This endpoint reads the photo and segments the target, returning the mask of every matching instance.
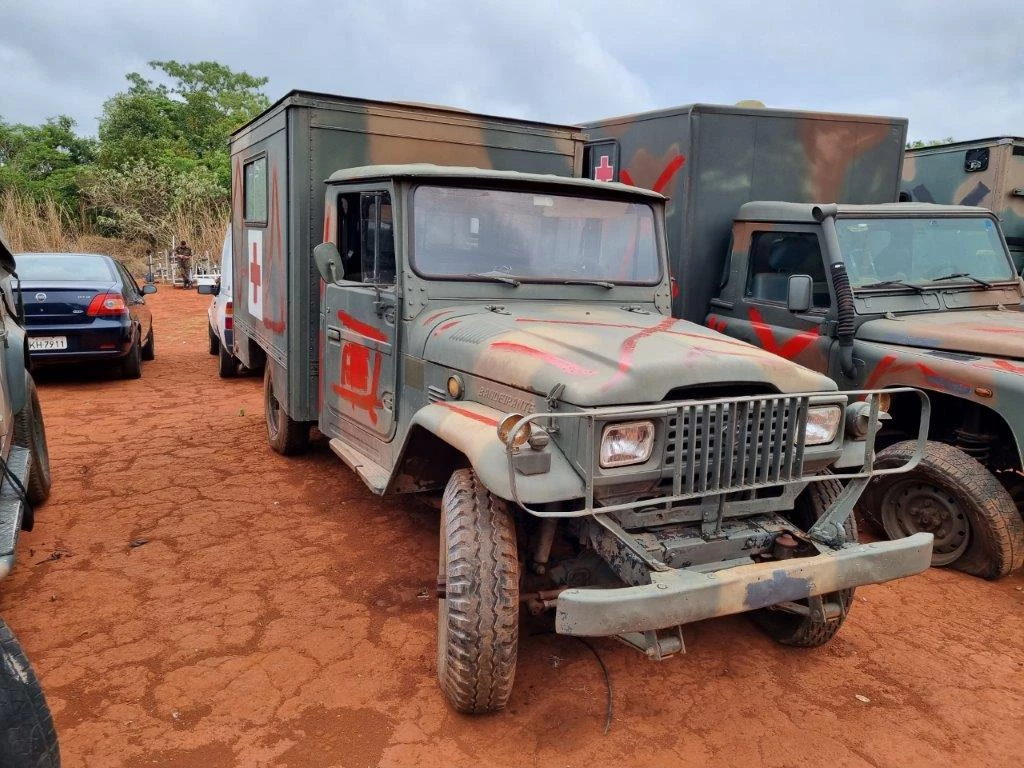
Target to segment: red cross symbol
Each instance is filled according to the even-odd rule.
[[[595,169],[594,176],[595,180],[602,182],[608,182],[612,181],[614,174],[614,169],[609,160],[609,156],[605,155],[601,155],[599,164]]]
[[[252,259],[250,263],[250,271],[249,276],[253,294],[252,299],[252,303],[258,303],[258,298],[257,293],[261,286],[261,271],[260,266],[257,260],[257,245],[254,241],[252,244]]]

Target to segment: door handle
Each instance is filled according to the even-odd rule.
[[[341,342],[341,332],[340,328],[334,327],[329,326],[326,333],[328,340],[331,340]]]

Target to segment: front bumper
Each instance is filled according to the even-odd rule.
[[[609,589],[574,588],[563,591],[557,599],[556,633],[583,636],[603,636],[660,629],[710,618],[739,613],[873,583],[881,583],[923,572],[930,566],[933,536],[926,532],[898,540],[853,545],[837,550],[828,550],[816,556],[738,566],[710,573],[676,570],[651,571],[651,584]]]

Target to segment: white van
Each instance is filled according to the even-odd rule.
[[[209,354],[219,356],[219,375],[224,378],[232,377],[238,372],[239,362],[233,354],[232,254],[232,238],[230,225],[226,231],[221,255],[220,281],[212,285],[198,284],[198,293],[214,296],[208,310],[209,324]]]

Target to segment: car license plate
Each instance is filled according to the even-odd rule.
[[[29,337],[29,351],[38,351],[63,350],[67,349],[67,336],[52,336],[50,337]]]

